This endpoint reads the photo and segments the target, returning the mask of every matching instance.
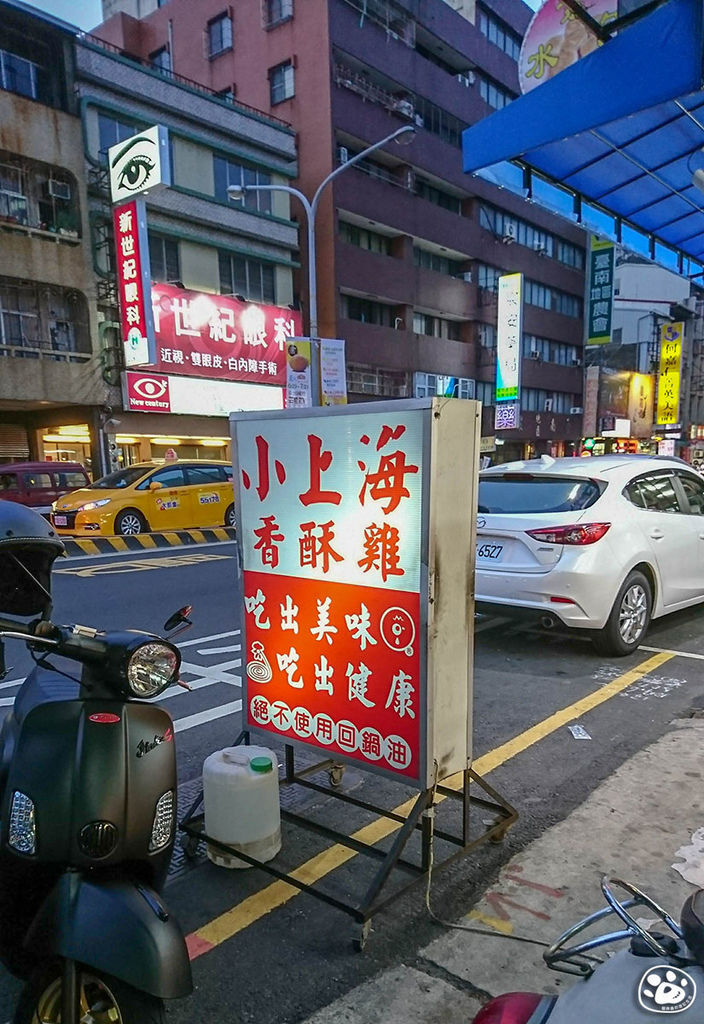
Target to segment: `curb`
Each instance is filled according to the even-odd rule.
[[[169,548],[188,545],[230,542],[235,539],[236,532],[234,528],[221,527],[206,529],[196,529],[140,534],[123,537],[106,537],[67,539],[64,542],[67,557],[121,553],[128,551],[140,551]]]

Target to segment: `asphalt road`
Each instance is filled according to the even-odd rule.
[[[563,818],[626,758],[662,734],[672,720],[704,707],[702,610],[696,609],[654,623],[646,644],[674,655],[641,650],[628,658],[610,661],[597,655],[588,642],[530,631],[497,618],[479,620],[476,638],[474,764],[484,766],[489,783],[519,810],[520,818],[502,845],[484,845],[433,878],[431,901],[437,915],[452,920],[464,915],[507,858],[551,824]],[[190,998],[170,1007],[169,1019],[177,1024],[200,1020],[295,1024],[388,965],[414,962],[419,950],[441,931],[426,912],[423,892],[415,889],[377,916],[364,954],[353,952],[351,938],[359,933],[351,918],[307,895],[291,894],[260,871],[227,871],[202,862],[188,867],[181,856],[165,897],[186,932],[209,936],[193,963],[196,991]],[[55,577],[55,620],[105,627],[159,630],[168,615],[183,604],[193,604],[194,629],[181,639],[185,676],[196,689],[167,695],[166,704],[175,721],[180,781],[184,794],[194,794],[204,757],[233,741],[240,729],[240,627],[233,546],[216,545],[165,553],[73,559],[62,564]],[[295,789],[285,796],[288,806],[348,833],[373,821],[375,816],[329,797]],[[310,868],[327,892],[345,900],[359,901],[377,866],[358,856],[326,873],[319,858]],[[407,799],[410,791],[348,767],[341,790],[391,808]],[[276,863],[292,871],[332,845],[316,834],[284,826],[284,847]],[[29,662],[17,644],[7,648],[11,672],[0,690],[0,715],[9,705]],[[8,1019],[17,985],[5,974],[0,975],[0,1021]],[[567,724],[577,722],[586,730],[590,739],[575,739]],[[565,720],[550,717],[575,704]],[[457,812],[449,809],[447,824],[457,824]],[[219,932],[207,927],[216,918],[222,919]],[[637,667],[651,665],[646,675]]]

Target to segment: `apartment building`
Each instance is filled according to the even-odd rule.
[[[501,458],[546,452],[570,453],[581,432],[585,234],[573,223],[549,210],[551,183],[530,203],[520,189],[500,188],[489,179],[462,174],[460,136],[465,127],[511,101],[518,93],[517,56],[532,10],[520,0],[479,0],[475,3],[434,0],[268,0],[233,7],[218,0],[104,0],[105,21],[95,32],[125,53],[149,62],[163,76],[186,75],[233,101],[243,101],[291,122],[299,137],[297,185],[309,198],[330,172],[403,125],[413,125],[416,134],[408,147],[390,144],[336,178],[323,196],[316,225],[320,335],[346,339],[349,401],[439,393],[481,398],[485,406],[482,435],[493,436],[496,346],[497,278],[504,273],[522,271],[525,281],[521,430],[503,431]],[[297,297],[306,313],[306,276],[296,274]],[[294,199],[294,216],[304,216]]]

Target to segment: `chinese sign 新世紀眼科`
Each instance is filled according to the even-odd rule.
[[[426,705],[421,668],[421,625],[420,620],[422,491],[424,484],[422,411],[352,415],[235,419],[233,428],[237,451],[240,539],[242,549],[246,656],[246,721],[249,726],[352,758],[412,781],[421,777],[420,734]]]
[[[134,200],[113,208],[113,222],[116,250],[118,287],[120,304],[122,336],[126,366],[149,365],[155,357],[154,327],[150,300],[150,276],[146,218],[146,210],[143,200]]]

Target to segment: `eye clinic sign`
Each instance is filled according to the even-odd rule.
[[[121,331],[126,367],[154,364],[156,356],[155,333],[150,291],[150,273],[145,201],[136,199],[130,202],[115,206],[113,210],[113,222],[116,250],[117,277],[121,319]]]
[[[111,195],[113,204],[126,201],[141,193],[148,192],[171,185],[171,170],[168,131],[164,126],[157,125],[111,147],[108,151],[108,161]]]

